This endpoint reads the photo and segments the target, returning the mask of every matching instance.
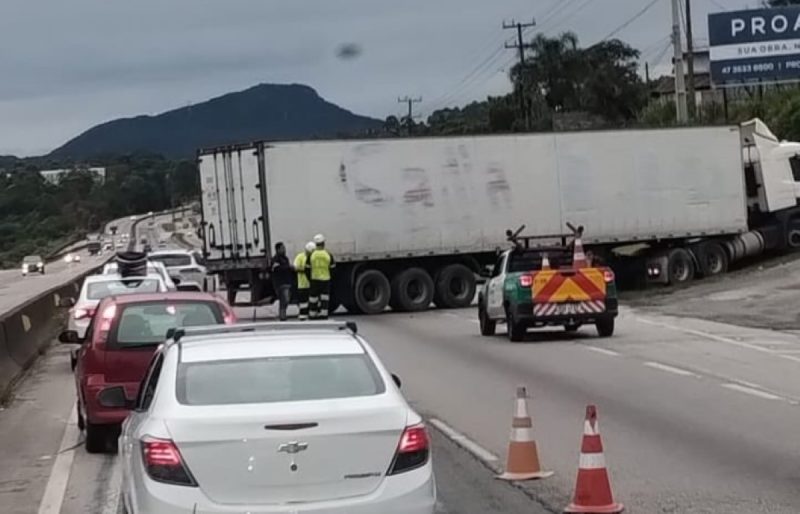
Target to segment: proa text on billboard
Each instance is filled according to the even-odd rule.
[[[800,80],[800,7],[787,7],[715,13],[708,15],[710,66],[712,82],[719,85],[747,82],[770,82]]]

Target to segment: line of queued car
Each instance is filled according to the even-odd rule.
[[[60,342],[77,346],[73,356],[79,428],[84,431],[86,450],[91,453],[118,452],[122,469],[121,510],[127,514],[238,513],[247,512],[341,514],[392,513],[433,514],[437,496],[428,434],[421,418],[400,394],[400,378],[389,373],[353,322],[238,323],[232,307],[214,293],[173,290],[162,275],[169,262],[150,260],[143,275],[122,277],[112,265],[100,275],[87,277],[78,299],[72,303],[69,328],[60,335]]]

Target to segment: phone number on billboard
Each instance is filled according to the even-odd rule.
[[[733,74],[750,73],[769,72],[775,70],[775,63],[759,63],[757,64],[744,64],[721,67],[722,74]]]

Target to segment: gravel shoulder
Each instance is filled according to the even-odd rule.
[[[794,254],[769,259],[734,271],[714,279],[701,279],[684,288],[669,288],[653,287],[643,291],[628,291],[621,294],[621,301],[632,307],[648,308],[670,315],[691,317],[750,327],[787,331],[800,331],[800,255]]]

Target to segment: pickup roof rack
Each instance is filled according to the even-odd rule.
[[[173,344],[180,342],[184,336],[198,336],[232,334],[246,332],[295,331],[347,331],[353,334],[357,334],[357,325],[354,321],[334,322],[270,322],[248,323],[229,325],[214,325],[194,327],[181,327],[168,330],[166,339]]]
[[[566,223],[567,227],[571,230],[571,234],[555,234],[549,235],[527,236],[520,235],[527,225],[520,226],[516,231],[506,230],[506,239],[517,248],[523,249],[542,248],[548,245],[539,245],[531,244],[535,241],[551,240],[560,240],[562,247],[568,247],[568,238],[575,238],[582,237],[584,230],[583,226],[576,227],[570,223]]]

